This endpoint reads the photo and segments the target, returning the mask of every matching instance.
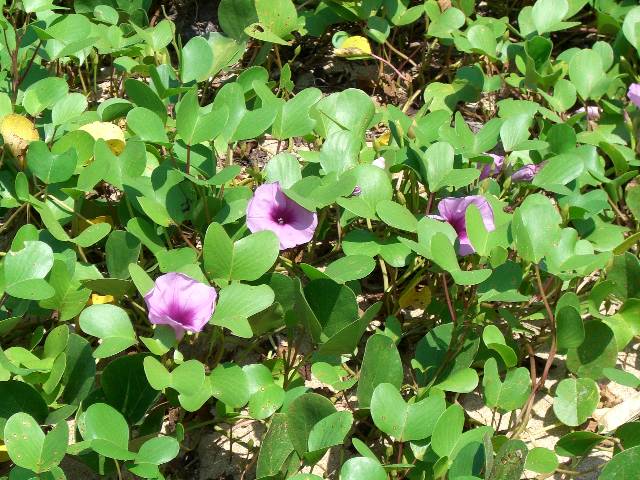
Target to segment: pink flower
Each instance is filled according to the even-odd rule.
[[[487,154],[493,158],[493,162],[491,164],[483,163],[478,164],[478,168],[482,168],[481,169],[479,180],[483,180],[490,177],[494,177],[498,176],[501,172],[504,164],[504,156],[499,155],[495,154]]]
[[[271,230],[276,234],[280,242],[280,249],[282,250],[294,247],[309,242],[313,237],[317,224],[317,214],[308,210],[286,196],[282,191],[278,182],[260,185],[256,190],[253,197],[249,202],[246,213],[248,229],[253,233],[264,230]]]
[[[544,162],[538,164],[530,164],[526,165],[515,172],[511,176],[512,181],[517,182],[531,182],[535,176],[544,166]]]
[[[210,319],[214,311],[217,294],[215,289],[181,273],[171,272],[157,278],[153,288],[144,296],[149,312],[150,323],[172,326],[179,340],[184,336],[185,331],[194,332],[200,332]]]
[[[451,225],[457,233],[459,242],[459,254],[465,256],[475,252],[475,250],[471,244],[467,235],[465,214],[468,207],[472,204],[479,209],[485,228],[489,231],[495,230],[493,210],[491,206],[485,198],[481,196],[475,195],[460,198],[452,197],[442,199],[437,206],[440,215],[434,215],[431,217],[438,220],[445,221]]]
[[[636,107],[640,108],[640,84],[636,83],[632,83],[629,87],[627,95],[631,102],[636,105]]]

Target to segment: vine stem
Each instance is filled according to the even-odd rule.
[[[535,400],[535,396],[539,390],[543,387],[549,373],[552,364],[555,358],[557,351],[556,325],[555,318],[547,297],[541,278],[539,267],[536,263],[534,268],[537,286],[550,322],[551,330],[551,346],[549,352],[548,357],[541,375],[536,384],[535,381],[535,370],[532,371],[532,382],[533,388],[522,411],[518,424],[512,436],[514,438],[518,436],[526,427]],[[531,348],[528,353],[532,357],[534,353]],[[533,359],[530,363],[534,364]]]
[[[190,174],[191,154],[191,146],[189,143],[186,147],[186,173],[189,174]]]
[[[453,324],[455,325],[457,321],[455,310],[453,306],[449,292],[446,276],[443,274],[441,278],[445,294],[445,296],[449,312],[452,319]]]

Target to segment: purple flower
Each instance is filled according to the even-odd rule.
[[[246,213],[248,229],[253,233],[264,230],[271,230],[276,234],[280,242],[280,250],[286,249],[309,242],[313,237],[317,224],[317,215],[301,206],[286,196],[282,191],[278,182],[260,185],[256,190],[253,197],[249,202]]]
[[[356,185],[354,188],[354,189],[350,196],[359,196],[362,192],[361,188],[360,187]]]
[[[637,106],[636,107],[640,108],[640,84],[636,83],[632,83],[629,87],[627,95],[631,102],[635,104]]]
[[[482,168],[481,169],[479,180],[483,180],[487,178],[492,177],[498,176],[501,172],[504,164],[504,156],[499,155],[495,154],[487,154],[493,158],[493,162],[491,164],[483,163],[478,164],[478,168]]]
[[[517,182],[528,182],[532,181],[535,176],[544,166],[544,162],[539,164],[529,164],[524,166],[512,174],[511,177],[512,181]]]
[[[597,106],[587,106],[586,111],[586,115],[588,120],[595,121],[599,120],[599,119],[601,115],[601,109]],[[576,109],[576,113],[584,113],[586,108],[582,107],[577,110]]]
[[[215,289],[181,273],[172,272],[160,276],[156,280],[153,288],[144,296],[149,312],[150,323],[168,325],[174,329],[177,338],[181,339],[186,331],[193,332],[200,332],[210,319],[214,311],[217,294]]]
[[[438,210],[440,215],[433,215],[432,218],[447,222],[452,226],[458,235],[459,245],[459,254],[465,256],[475,252],[475,250],[471,244],[467,235],[465,214],[468,207],[472,204],[479,209],[485,228],[489,231],[495,230],[493,210],[491,206],[485,198],[481,196],[475,195],[460,198],[452,197],[442,199],[438,205]]]

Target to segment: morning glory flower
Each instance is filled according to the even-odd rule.
[[[640,84],[638,83],[634,83],[629,86],[629,87],[627,95],[631,102],[636,105],[636,107],[640,108]]]
[[[158,325],[167,325],[173,328],[177,339],[181,339],[186,331],[193,332],[200,332],[210,319],[214,311],[217,294],[215,289],[181,273],[172,272],[160,276],[155,280],[154,287],[144,297],[149,313],[150,323]]]
[[[313,237],[317,224],[317,214],[308,210],[286,196],[280,187],[279,182],[260,185],[256,190],[253,197],[248,204],[246,213],[247,219],[247,226],[252,233],[264,230],[271,230],[276,234],[280,242],[280,249],[282,250],[294,247],[309,242]]]
[[[512,181],[517,182],[531,182],[536,175],[544,166],[544,162],[539,164],[529,164],[524,166],[512,174],[511,177]]]
[[[458,198],[454,197],[443,198],[438,205],[439,215],[433,215],[430,217],[449,223],[457,233],[459,242],[458,254],[465,256],[475,252],[475,250],[471,244],[467,235],[465,214],[468,207],[473,204],[479,209],[485,228],[489,231],[495,230],[493,210],[491,206],[485,198],[481,196],[476,195]]]
[[[495,154],[487,154],[493,158],[493,162],[489,164],[485,163],[481,163],[477,166],[481,169],[479,180],[483,180],[487,178],[492,177],[498,176],[501,172],[504,164],[504,156],[499,155]]]

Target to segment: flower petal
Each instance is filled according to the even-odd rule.
[[[483,220],[486,229],[489,231],[495,230],[494,217],[492,208],[488,201],[482,196],[476,195],[475,196],[459,197],[450,197],[442,199],[437,206],[440,213],[440,219],[447,221],[456,231],[458,235],[459,245],[459,254],[463,256],[476,252],[469,242],[466,227],[466,210],[472,204],[477,207]],[[438,218],[438,216],[432,215],[431,218]]]
[[[146,294],[144,298],[149,311],[149,321],[154,324],[163,324],[172,326],[176,332],[177,337],[180,338],[184,335],[184,331],[199,332],[206,325],[214,311],[217,294],[215,289],[181,273],[171,272],[157,278],[154,284],[154,288]]]
[[[286,196],[277,182],[270,184],[265,184],[258,187],[247,208],[247,226],[251,232],[270,230],[276,234],[280,242],[280,249],[282,250],[306,243],[312,239],[317,225],[317,214],[306,209]]]
[[[640,108],[640,84],[638,83],[634,83],[629,86],[629,87],[627,95],[631,102],[636,105],[636,107]]]

